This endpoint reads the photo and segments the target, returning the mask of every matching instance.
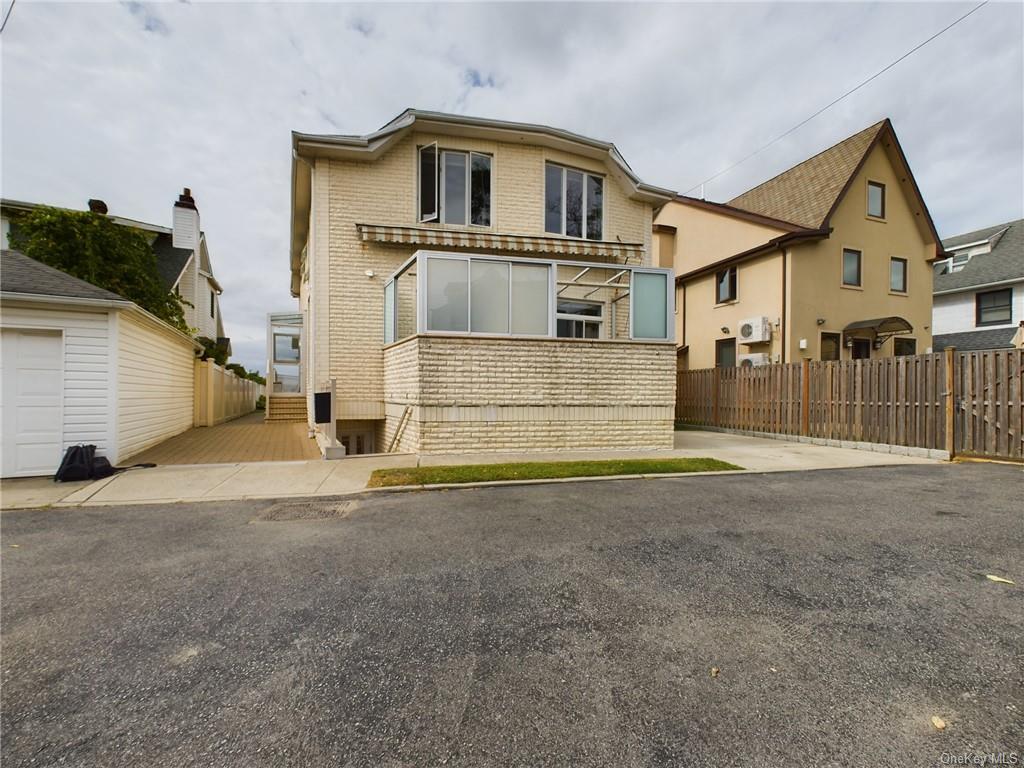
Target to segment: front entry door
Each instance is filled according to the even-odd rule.
[[[870,358],[871,345],[871,341],[867,339],[861,339],[855,338],[853,339],[852,354],[852,359],[857,360]]]

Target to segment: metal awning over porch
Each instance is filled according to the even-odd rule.
[[[892,316],[854,322],[847,325],[843,331],[844,340],[855,338],[874,338],[876,348],[889,338],[895,335],[913,333],[913,326],[905,319],[898,316]]]
[[[485,232],[443,230],[422,227],[358,224],[357,229],[362,241],[398,245],[430,246],[448,248],[470,248],[497,251],[606,258],[625,263],[632,261],[641,263],[645,249],[643,243],[628,243],[571,239],[554,237],[510,235]]]

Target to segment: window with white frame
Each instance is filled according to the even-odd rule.
[[[499,336],[531,336],[594,339],[635,339],[671,341],[672,287],[671,270],[569,261],[541,260],[423,251],[410,258],[384,285],[384,343],[389,344],[419,333],[446,333]]]
[[[556,325],[556,335],[561,338],[587,338],[596,339],[601,337],[601,329],[603,318],[603,303],[571,299],[559,299],[557,304]]]
[[[604,179],[600,176],[547,162],[545,169],[545,232],[600,241],[603,237],[603,193]]]
[[[418,215],[421,222],[437,222],[454,225],[491,226],[492,156],[483,153],[451,150],[439,150],[437,143],[419,147]]]

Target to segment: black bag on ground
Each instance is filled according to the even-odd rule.
[[[63,482],[87,480],[91,478],[92,465],[96,449],[95,445],[76,445],[68,448],[54,477],[56,482]]]
[[[54,478],[54,482],[66,482],[105,478],[119,472],[134,468],[151,468],[157,465],[152,463],[141,463],[126,467],[113,467],[106,457],[95,455],[96,445],[76,445],[68,448]]]

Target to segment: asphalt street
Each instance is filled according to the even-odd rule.
[[[2,542],[2,761],[4,766],[595,766],[942,765],[951,756],[1017,752],[1024,747],[1024,476],[1019,466],[962,464],[383,494],[354,498],[20,511],[0,514]]]

